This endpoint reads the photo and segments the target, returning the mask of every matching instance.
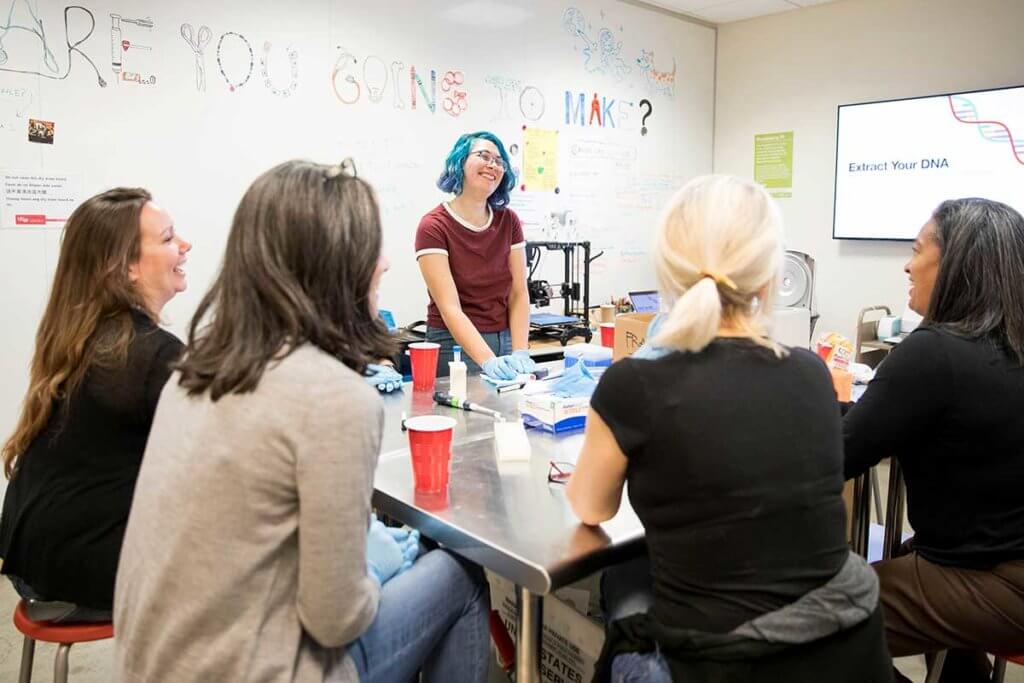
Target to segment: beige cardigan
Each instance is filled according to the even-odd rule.
[[[190,399],[178,385],[179,374],[172,375],[161,395],[139,476],[118,569],[114,605],[116,678],[124,682],[321,681],[328,666],[335,680],[358,681],[352,662],[337,649],[359,637],[375,618],[380,586],[366,574],[365,543],[373,481],[383,422],[382,404],[376,392],[348,367],[308,344],[267,369],[255,392],[224,396],[214,404],[207,395]]]

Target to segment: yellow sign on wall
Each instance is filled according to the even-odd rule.
[[[558,185],[558,144],[557,131],[553,130],[527,127],[524,132],[522,184],[524,190],[547,192],[555,191]]]
[[[781,132],[755,135],[754,146],[754,180],[768,189],[773,197],[788,198],[792,196],[793,146],[793,131]]]

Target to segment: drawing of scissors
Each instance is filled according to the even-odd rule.
[[[203,51],[212,38],[212,32],[210,28],[204,25],[199,28],[197,35],[193,36],[193,28],[191,24],[185,23],[180,26],[180,32],[182,37],[189,45],[195,53],[196,83],[198,91],[206,91],[205,64],[203,56]]]

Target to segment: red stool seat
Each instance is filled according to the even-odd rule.
[[[70,644],[102,640],[112,638],[114,634],[112,622],[82,623],[54,623],[46,621],[35,621],[29,618],[25,610],[25,602],[20,600],[14,613],[13,621],[16,628],[25,635],[35,640],[63,644]]]
[[[1024,666],[1024,654],[1013,655],[1009,655],[1001,654],[999,656],[1008,661],[1016,664]]]

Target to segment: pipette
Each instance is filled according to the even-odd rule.
[[[433,396],[434,401],[439,404],[460,409],[467,411],[476,412],[489,415],[495,419],[501,421],[505,421],[501,413],[495,410],[484,407],[464,399],[457,398],[446,392],[435,392]]]

